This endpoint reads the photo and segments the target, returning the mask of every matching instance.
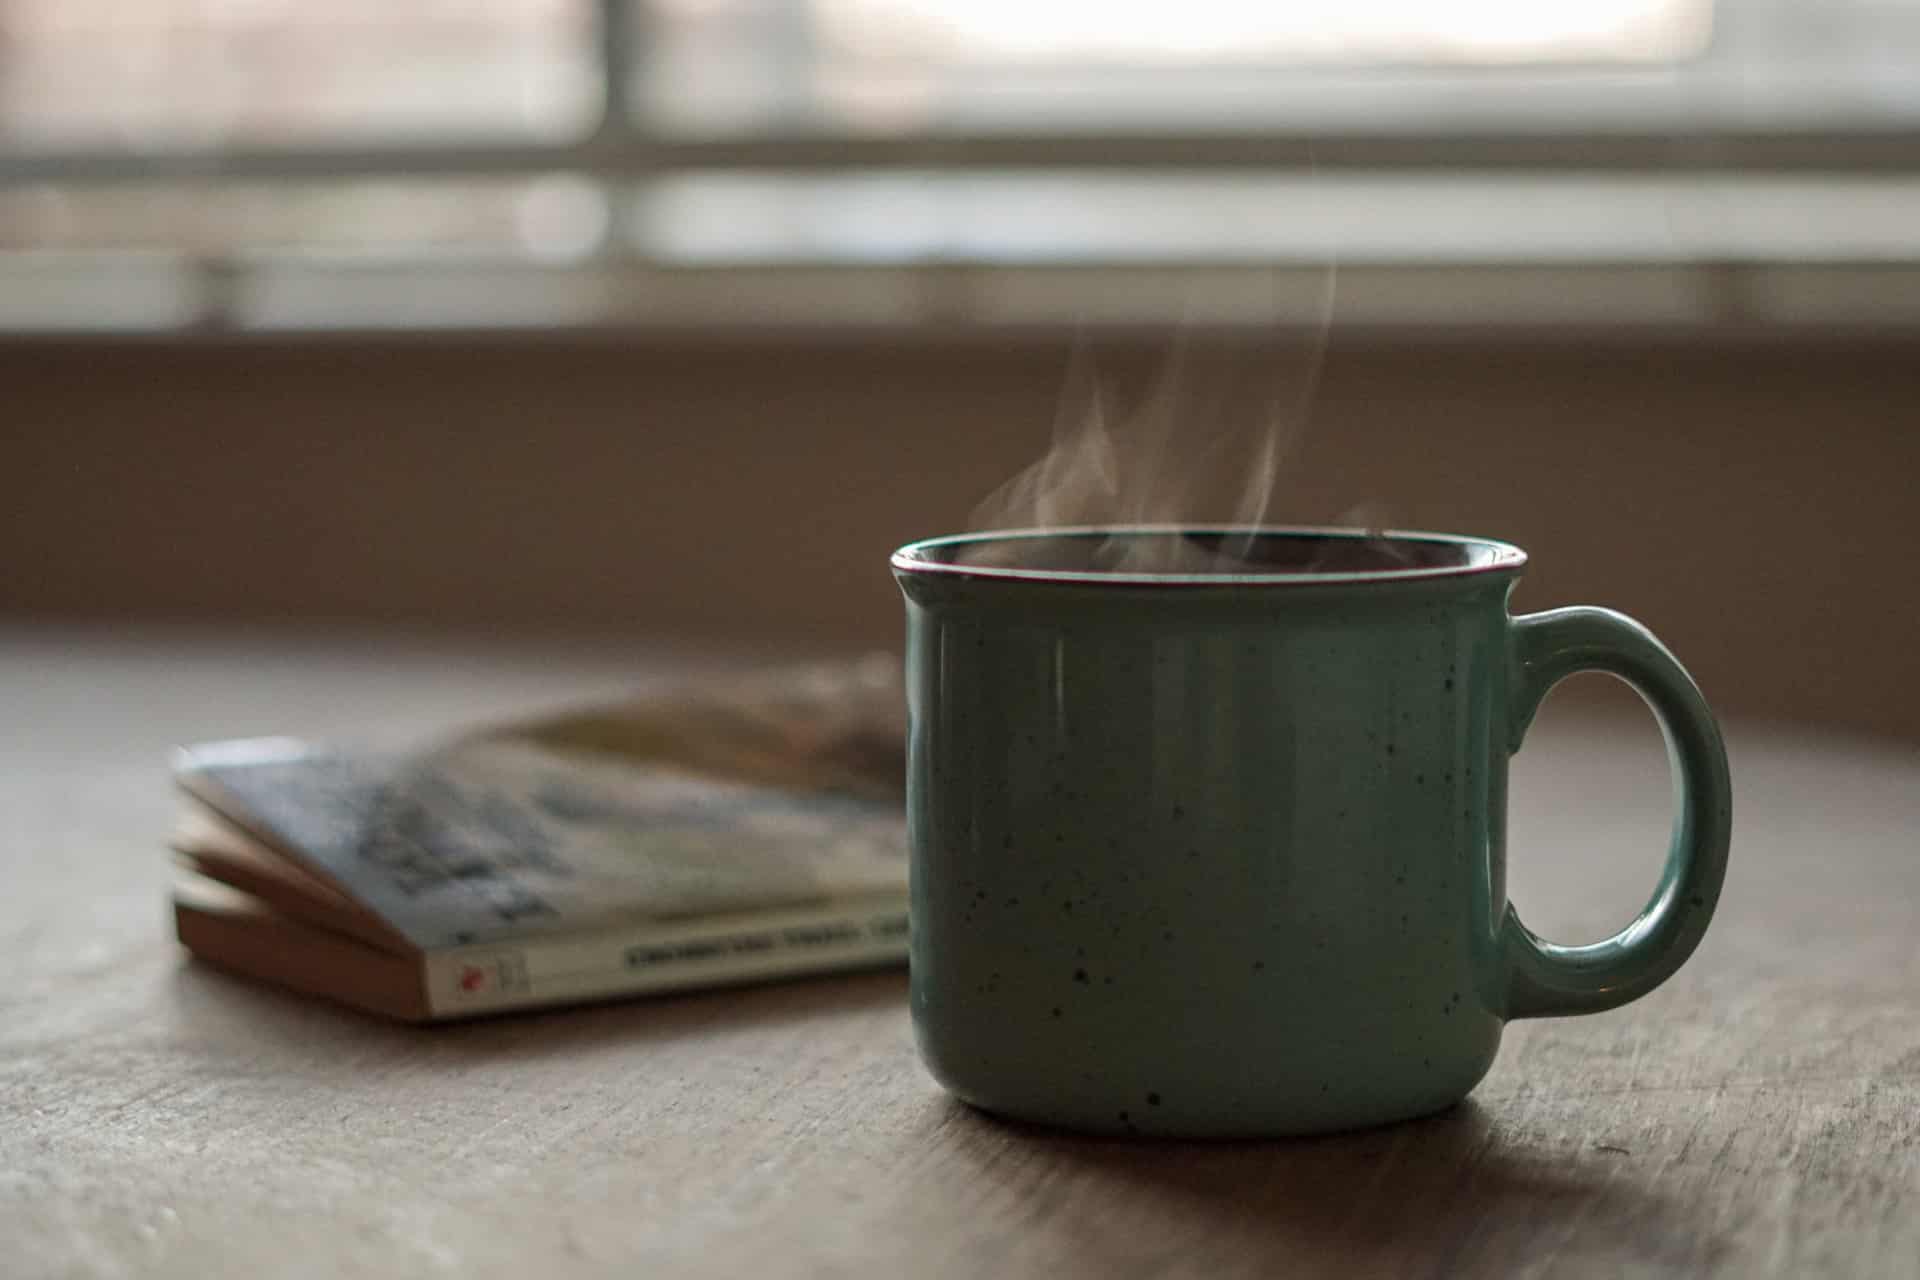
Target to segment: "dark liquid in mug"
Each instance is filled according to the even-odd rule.
[[[929,557],[949,563],[1058,573],[1285,574],[1380,572],[1409,569],[1466,567],[1475,561],[1476,547],[1411,538],[1368,534],[1252,533],[1228,530],[1141,532],[1094,530],[1053,535],[980,541],[936,549]]]

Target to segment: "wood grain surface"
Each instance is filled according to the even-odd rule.
[[[419,736],[469,717],[615,691],[681,661],[670,656],[570,650],[532,652],[369,640],[34,633],[0,637],[0,946],[12,978],[0,996],[0,1272],[10,1276],[861,1276],[1906,1276],[1920,1267],[1920,749],[1788,729],[1730,726],[1737,797],[1733,868],[1717,922],[1694,962],[1661,991],[1613,1015],[1511,1026],[1499,1063],[1468,1104],[1425,1122],[1303,1142],[1166,1146],[1075,1139],[994,1122],[947,1099],[916,1064],[897,972],[423,1029],[402,1028],[285,996],[187,962],[167,933],[161,841],[173,811],[162,754],[172,741],[236,732]],[[1617,927],[1651,886],[1670,804],[1656,735],[1640,718],[1572,718],[1549,707],[1514,768],[1513,895],[1534,928],[1571,942]]]

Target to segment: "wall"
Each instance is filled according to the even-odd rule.
[[[778,639],[805,647],[894,643],[899,619],[884,555],[898,541],[961,527],[973,502],[1040,451],[1060,385],[1065,347],[1056,336],[984,339],[446,339],[200,342],[18,341],[0,346],[0,613],[30,617],[363,618],[497,626],[616,628]],[[1364,499],[1385,505],[1395,524],[1493,534],[1527,545],[1535,559],[1516,606],[1601,602],[1634,613],[1662,634],[1728,713],[1823,721],[1920,739],[1920,581],[1911,546],[1920,443],[1920,349],[1912,344],[1729,343],[1708,347],[1611,338],[1590,343],[1348,340],[1334,345],[1303,451],[1276,500],[1275,518],[1325,521]],[[1116,354],[1116,367],[1142,374],[1153,352],[1141,345]]]

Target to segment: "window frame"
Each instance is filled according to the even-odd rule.
[[[1306,284],[1327,274],[1325,262],[817,262],[690,264],[651,260],[622,216],[640,190],[661,177],[698,173],[863,174],[909,171],[1044,173],[1168,169],[1205,173],[1652,174],[1920,176],[1920,130],[1895,123],[1828,123],[1789,128],[1709,125],[1681,134],[1648,125],[1571,130],[1446,124],[1351,130],[980,130],[901,136],[788,129],[722,137],[666,136],[648,127],[630,54],[646,38],[644,4],[594,0],[594,57],[603,91],[598,119],[577,137],[550,142],[470,141],[236,147],[224,150],[0,149],[0,190],[45,185],[91,190],[129,184],[576,176],[595,184],[612,212],[603,242],[582,261],[546,264],[453,254],[427,258],[236,251],[177,255],[111,251],[0,255],[0,282],[32,285],[0,310],[0,330],[441,328],[534,329],[771,326],[989,328],[1026,324],[1151,324],[1152,309],[1110,305],[1111,296],[1194,297],[1222,270],[1289,272]],[[1920,241],[1911,262],[1873,264],[1794,261],[1347,263],[1338,269],[1371,300],[1354,324],[1419,329],[1445,324],[1579,332],[1621,326],[1690,332],[1772,328],[1920,328],[1920,301],[1905,305],[1920,267]],[[146,280],[151,298],[116,318],[100,309],[115,277]],[[490,278],[527,305],[474,310],[474,293]],[[1233,303],[1214,317],[1222,323],[1258,323],[1262,318]],[[60,306],[63,279],[86,305]],[[1584,288],[1605,307],[1569,303]]]

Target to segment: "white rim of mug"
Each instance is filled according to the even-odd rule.
[[[1369,530],[1338,526],[1173,524],[1091,525],[989,530],[921,539],[898,548],[889,559],[895,572],[1024,582],[1146,586],[1302,586],[1401,582],[1519,572],[1527,562],[1527,554],[1516,545],[1489,538],[1414,530]],[[923,558],[930,553],[950,547],[1050,537],[1157,534],[1163,533],[1335,538],[1356,541],[1379,539],[1472,548],[1488,553],[1483,563],[1327,572],[1164,573],[1057,570],[964,564]]]

